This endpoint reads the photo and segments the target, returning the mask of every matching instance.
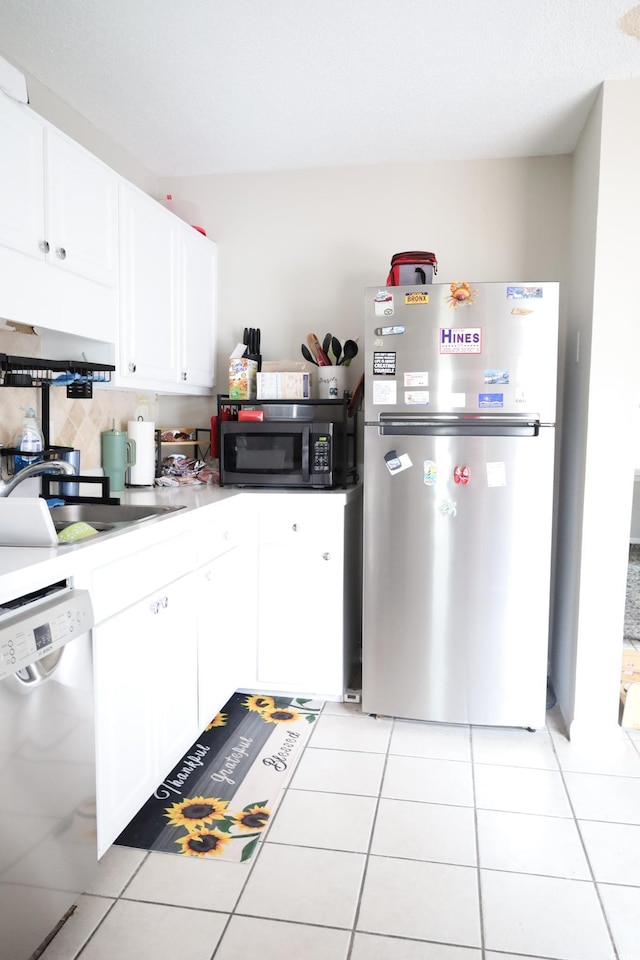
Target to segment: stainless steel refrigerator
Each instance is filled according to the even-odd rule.
[[[559,284],[530,281],[506,283],[465,283],[366,289],[365,294],[365,356],[363,708],[366,712],[432,721],[538,728],[545,723],[555,433]]]

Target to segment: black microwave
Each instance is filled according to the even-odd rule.
[[[220,426],[219,460],[220,464],[220,485],[331,488],[343,482],[345,463],[344,439],[340,422],[298,420],[250,421],[221,421]]]

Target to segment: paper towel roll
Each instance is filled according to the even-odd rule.
[[[136,442],[136,464],[129,469],[129,477],[127,482],[128,486],[145,486],[154,484],[156,467],[155,434],[155,423],[150,421],[135,420],[127,422],[127,437]]]

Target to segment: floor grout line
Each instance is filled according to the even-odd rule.
[[[507,959],[515,953],[487,946],[483,897],[482,874],[498,873],[587,884],[594,890],[612,946],[611,960],[622,960],[599,887],[625,888],[640,895],[640,885],[610,880],[599,883],[580,826],[583,822],[622,826],[640,826],[636,824],[577,816],[566,778],[570,774],[605,777],[611,782],[635,783],[640,778],[628,775],[564,769],[561,765],[555,739],[547,726],[547,738],[558,764],[558,768],[534,767],[524,765],[487,763],[476,759],[473,726],[466,727],[470,756],[468,760],[410,753],[396,753],[393,748],[394,733],[401,728],[399,721],[386,717],[390,722],[385,751],[356,750],[331,746],[313,747],[313,735],[305,745],[282,795],[268,830],[262,838],[230,910],[222,910],[165,903],[161,900],[142,900],[126,895],[134,879],[150,858],[150,852],[137,864],[116,897],[93,892],[85,895],[113,902],[76,952],[72,960],[81,960],[90,943],[95,940],[106,919],[120,901],[220,914],[226,917],[219,939],[208,960],[213,960],[224,953],[223,942],[234,917],[252,919],[303,927],[349,932],[347,952],[340,960],[352,960],[358,934],[390,941],[403,941],[476,951],[480,960],[489,952]],[[358,928],[370,864],[374,858],[473,868],[476,874],[480,939],[480,946],[455,944],[448,941],[424,940],[414,936],[382,933]],[[239,912],[238,908],[266,845],[319,850],[328,853],[352,854],[364,858],[350,927],[291,919],[269,918],[259,914]],[[480,810],[500,814],[574,822],[589,874],[589,878],[482,866],[480,855],[480,826],[478,816]],[[416,858],[386,853],[372,853],[382,800],[473,810],[475,864],[448,860]],[[289,793],[333,794],[338,797],[357,797],[375,802],[370,825],[366,850],[352,850],[268,840],[271,827],[277,822]],[[516,772],[523,769],[544,773],[558,773],[571,813],[565,817],[557,814],[538,813],[478,806],[476,775],[479,768],[499,767]],[[466,764],[470,767],[473,804],[382,796],[389,761],[395,757]],[[307,751],[316,752],[321,750],[384,757],[376,794],[329,790],[294,786],[295,775]],[[328,716],[360,722],[366,718],[330,712]],[[640,749],[639,741],[632,743],[636,752]]]

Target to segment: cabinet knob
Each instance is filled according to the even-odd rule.
[[[298,531],[298,527],[297,523],[293,523],[295,524],[292,524],[292,530],[293,532],[297,532]]]
[[[161,599],[160,603],[163,609],[166,609],[168,605],[168,598],[165,594]]]
[[[39,243],[39,248],[42,252],[46,254],[50,251],[50,246],[48,241],[44,240]]]
[[[322,556],[325,561],[327,561],[331,559],[331,555],[329,552],[325,552]]]
[[[187,372],[185,371],[183,371],[181,376],[183,381],[187,381]]]
[[[150,610],[154,615],[158,614],[160,609],[160,605],[159,601],[155,601],[150,604]]]
[[[56,257],[61,260],[67,259],[66,258],[66,251],[64,247],[58,247],[56,250]]]
[[[129,372],[133,373],[137,372],[136,371],[137,366],[135,362],[129,362],[128,367]]]

